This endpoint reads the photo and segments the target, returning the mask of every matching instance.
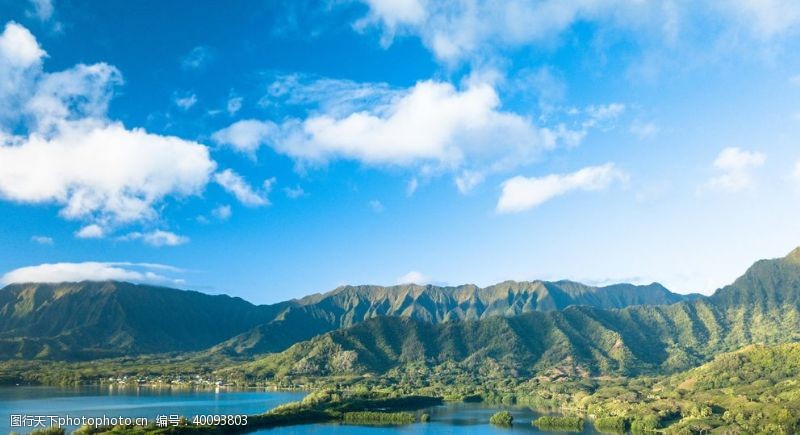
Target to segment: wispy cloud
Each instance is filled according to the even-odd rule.
[[[147,232],[132,232],[124,235],[117,238],[117,240],[124,241],[140,240],[147,244],[155,247],[170,246],[177,246],[189,242],[189,238],[172,232],[158,229]]]
[[[579,22],[588,22],[606,32],[635,34],[640,43],[651,49],[675,46],[681,41],[687,39],[694,41],[698,25],[706,26],[705,42],[713,50],[718,41],[733,34],[756,45],[766,43],[796,30],[800,24],[800,6],[791,0],[754,1],[744,0],[701,2],[570,1],[548,0],[533,2],[522,0],[493,0],[478,2],[460,0],[444,3],[409,0],[404,2],[363,0],[368,7],[368,13],[353,24],[360,31],[376,26],[381,32],[380,44],[387,48],[398,35],[409,35],[418,37],[440,62],[452,65],[466,61],[477,63],[522,46],[551,46],[559,41],[560,37]],[[713,20],[715,26],[706,25]]]
[[[206,64],[212,60],[213,56],[212,50],[208,47],[204,46],[195,47],[181,58],[181,64],[184,69],[191,70],[202,69]]]
[[[35,235],[31,237],[31,241],[38,244],[43,245],[52,245],[54,244],[54,240],[53,238],[48,236]]]
[[[212,216],[219,220],[225,220],[229,219],[232,215],[232,210],[230,205],[222,205],[217,207],[212,210]]]
[[[395,282],[397,284],[417,284],[422,285],[427,284],[432,282],[432,279],[426,275],[418,271],[413,270],[397,278]]]
[[[713,167],[718,173],[705,184],[701,186],[701,190],[715,190],[731,192],[737,192],[754,187],[754,170],[760,167],[765,163],[767,156],[763,153],[755,151],[747,151],[734,147],[722,150],[713,163]]]
[[[214,175],[215,181],[227,191],[236,197],[244,205],[252,207],[269,205],[270,203],[265,193],[256,192],[241,176],[229,168]],[[274,179],[269,179],[263,183],[267,194],[270,189]]]
[[[189,93],[181,96],[175,96],[173,101],[180,109],[184,110],[188,110],[196,104],[198,100],[197,95],[193,93]]]
[[[286,196],[291,199],[296,199],[305,196],[306,194],[305,190],[300,186],[298,185],[299,186],[291,187],[285,187],[283,190]]]
[[[55,10],[52,0],[29,0],[33,8],[32,12],[30,13],[41,21],[48,21],[52,17]]]
[[[542,177],[527,177],[519,176],[506,180],[502,185],[502,192],[496,207],[497,212],[502,213],[521,212],[538,206],[556,197],[575,191],[598,191],[606,189],[614,182],[627,180],[627,175],[612,163],[599,166],[587,167],[575,172],[567,174],[555,174]]]
[[[377,213],[381,213],[385,211],[385,207],[380,200],[370,200],[368,203],[369,208],[372,209],[373,212]]]

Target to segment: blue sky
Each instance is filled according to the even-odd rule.
[[[233,294],[261,304],[328,290],[340,284],[417,282],[490,284],[508,279],[571,279],[600,284],[620,281],[661,282],[676,291],[708,293],[736,278],[754,259],[781,256],[800,244],[800,62],[799,54],[800,6],[788,0],[699,2],[547,1],[430,2],[422,0],[227,2],[78,2],[37,0],[29,2],[0,1],[0,272],[3,282],[91,279],[123,279]]]

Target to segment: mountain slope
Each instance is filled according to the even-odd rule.
[[[378,318],[295,345],[285,351],[242,366],[237,370],[257,376],[282,376],[288,374],[381,373],[408,363],[425,363],[431,365],[452,361],[474,369],[496,364],[519,373],[632,374],[676,371],[696,366],[720,352],[731,351],[752,343],[776,343],[800,341],[800,257],[795,252],[782,259],[759,261],[732,285],[719,290],[710,298],[659,306],[635,306],[622,309],[603,309],[585,306],[572,306],[561,311],[533,312],[513,317],[492,317],[476,321],[452,322],[435,325],[415,319]]]
[[[238,354],[255,354],[280,351],[292,344],[335,329],[351,326],[376,317],[395,316],[437,323],[459,320],[475,320],[498,316],[513,316],[529,312],[559,310],[571,305],[586,305],[605,308],[615,308],[643,304],[651,305],[670,304],[689,299],[697,299],[697,295],[678,295],[655,283],[644,286],[621,284],[604,287],[595,287],[569,281],[548,282],[542,281],[523,282],[508,281],[484,288],[468,284],[456,287],[423,286],[410,284],[387,287],[377,286],[343,286],[328,293],[309,296],[288,307],[274,321],[231,339],[215,347],[214,351]]]
[[[87,358],[134,353],[195,350],[206,348],[273,318],[283,306],[255,306],[241,299],[227,296],[211,296],[203,293],[119,282],[83,282],[79,283],[10,285],[0,291],[0,358],[16,357],[21,358],[47,357],[60,359]]]
[[[293,344],[330,331],[381,316],[400,316],[432,322],[517,315],[525,312],[561,309],[569,305],[582,304],[603,307],[619,307],[637,304],[669,304],[687,298],[670,292],[660,285],[638,286],[623,284],[605,287],[593,287],[567,281],[551,282],[515,282],[510,281],[482,289],[471,285],[448,287],[405,285],[389,287],[371,286],[341,287],[331,292],[271,305],[256,306],[237,298],[120,282],[92,282],[49,284],[14,284],[0,290],[0,359],[17,358],[83,359],[117,355],[195,350],[210,348],[210,352],[228,355],[250,355],[284,350]]]

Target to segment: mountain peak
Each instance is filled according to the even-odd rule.
[[[784,259],[791,262],[800,264],[800,247],[797,247],[787,255]]]

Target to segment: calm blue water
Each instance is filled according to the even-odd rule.
[[[427,423],[417,423],[399,426],[358,426],[333,423],[285,427],[261,430],[253,433],[264,435],[287,435],[291,434],[304,435],[353,435],[414,434],[447,434],[454,435],[501,434],[538,434],[553,433],[540,431],[530,424],[532,420],[542,415],[523,407],[497,407],[480,404],[470,404],[458,403],[439,406],[416,412],[418,417],[424,412],[430,414],[432,420]],[[514,425],[510,428],[502,428],[493,426],[488,423],[490,416],[500,410],[509,410],[514,417]],[[582,434],[597,434],[588,424]]]
[[[44,415],[102,417],[102,416],[145,417],[154,421],[158,414],[191,416],[202,414],[252,414],[261,413],[283,403],[299,400],[306,394],[301,392],[243,391],[208,390],[193,391],[151,388],[89,387],[71,388],[40,387],[0,387],[0,434],[5,434],[12,430],[23,434],[31,431],[11,426],[11,414],[22,414],[35,416]]]
[[[306,394],[299,392],[246,391],[205,390],[198,391],[146,388],[121,388],[115,387],[102,387],[57,388],[53,387],[0,387],[0,434],[5,434],[12,430],[21,433],[28,433],[30,429],[11,427],[11,414],[102,417],[101,416],[145,417],[153,421],[158,414],[191,416],[202,414],[254,414],[263,412],[283,403],[299,400]],[[413,434],[451,434],[456,435],[526,433],[531,434],[542,433],[531,426],[530,422],[540,415],[527,408],[519,407],[495,407],[479,404],[459,404],[438,406],[417,412],[417,416],[425,412],[431,415],[431,422],[399,426],[357,426],[338,424],[318,424],[287,427],[263,430],[255,433],[266,435],[300,434],[304,435],[353,434],[375,435],[392,433]],[[496,428],[488,424],[489,416],[501,409],[512,411],[516,424],[511,428]],[[590,428],[583,434],[595,434]]]

